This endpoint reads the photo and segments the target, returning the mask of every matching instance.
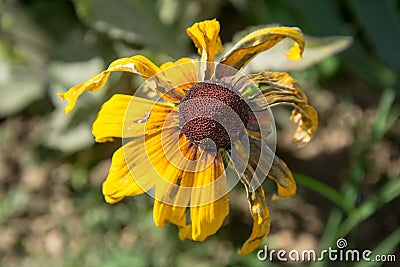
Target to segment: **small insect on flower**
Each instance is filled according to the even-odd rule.
[[[160,227],[169,222],[179,226],[179,238],[201,241],[216,233],[229,213],[228,192],[240,181],[245,187],[253,221],[252,233],[237,253],[244,255],[256,249],[269,232],[270,220],[266,198],[261,184],[266,177],[276,182],[278,192],[272,199],[289,197],[296,193],[296,185],[291,172],[283,161],[275,155],[275,129],[270,107],[285,104],[293,108],[291,119],[298,125],[292,140],[302,145],[309,143],[317,128],[318,121],[315,109],[308,104],[306,97],[296,82],[289,74],[281,72],[264,72],[256,74],[244,74],[240,71],[258,54],[272,47],[285,38],[294,40],[294,45],[286,56],[294,60],[300,59],[304,49],[304,40],[300,29],[291,27],[275,27],[260,29],[244,37],[219,60],[215,62],[215,55],[223,50],[219,34],[220,26],[217,20],[208,20],[195,24],[186,30],[198,50],[201,59],[183,58],[175,62],[168,62],[158,67],[145,57],[138,55],[128,58],[116,59],[106,70],[60,95],[68,104],[65,110],[66,114],[72,110],[78,97],[84,92],[100,90],[105,84],[111,72],[122,71],[140,75],[145,81],[132,95],[116,94],[103,105],[93,125],[93,134],[98,142],[111,141],[115,138],[122,138],[123,146],[114,153],[108,176],[103,185],[103,193],[107,202],[113,204],[128,196],[134,196],[146,192],[154,197],[153,215],[155,224]],[[144,93],[150,90],[157,93],[154,97]]]

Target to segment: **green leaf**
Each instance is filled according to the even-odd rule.
[[[80,18],[99,31],[106,33],[114,39],[124,40],[130,43],[138,45],[149,46],[159,51],[162,51],[173,56],[177,56],[181,55],[184,47],[179,46],[177,34],[173,28],[163,24],[160,20],[153,1],[129,0],[119,0],[117,4],[106,0],[75,0],[76,9]]]
[[[399,109],[392,109],[393,105],[396,95],[395,91],[391,89],[386,89],[383,94],[379,102],[377,113],[374,123],[373,127],[372,140],[376,140],[382,137],[389,129],[398,118],[400,114]]]
[[[376,247],[372,250],[373,252],[372,256],[369,258],[374,259],[375,255],[380,255],[380,256],[384,255],[386,256],[391,255],[395,257],[395,255],[390,253],[394,252],[397,246],[399,245],[400,241],[400,229],[397,229],[397,230],[393,232],[387,237]],[[377,261],[373,260],[368,262],[362,261],[354,265],[354,267],[375,267],[383,265],[384,261]],[[395,261],[397,259],[395,258],[394,258]],[[393,262],[393,258],[392,261]]]
[[[0,30],[2,34],[0,36],[0,116],[3,116],[15,114],[26,108],[31,103],[43,97],[47,88],[45,82],[46,77],[45,68],[48,56],[51,46],[47,37],[36,24],[28,12],[17,3],[13,4],[5,3],[1,8],[5,11],[1,15]]]
[[[15,67],[9,68],[0,63],[0,70],[3,79],[0,78],[0,116],[5,116],[15,114],[27,107],[31,103],[43,97],[46,89],[42,81],[33,74],[20,69],[17,71]],[[9,76],[5,73],[13,73]],[[4,77],[6,75],[9,77]]]
[[[400,177],[398,177],[393,179],[388,182],[375,194],[367,201],[351,213],[342,224],[339,229],[337,233],[338,237],[342,236],[346,236],[349,232],[361,222],[373,214],[377,209],[393,200],[394,199],[400,196]]]
[[[350,2],[356,15],[358,18],[363,29],[367,35],[367,37],[375,48],[379,55],[387,65],[398,73],[400,72],[400,54],[397,52],[400,41],[400,16],[398,10],[398,3],[391,0],[383,0],[379,1],[371,0],[351,0]]]

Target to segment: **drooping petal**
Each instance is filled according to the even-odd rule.
[[[164,147],[168,148],[174,145],[173,139],[168,139],[162,144],[160,140],[162,131],[166,131],[168,136],[173,136],[172,133],[179,132],[179,127],[174,128],[158,129],[158,131],[134,139],[125,144],[119,149],[114,154],[108,177],[103,184],[103,193],[107,202],[111,203],[115,203],[127,196],[132,196],[142,193],[157,184],[158,172],[168,161],[165,157],[164,153],[160,153]]]
[[[250,148],[249,163],[255,168],[255,172],[259,177],[261,176],[265,177],[266,176],[275,182],[277,186],[277,195],[273,196],[273,200],[282,198],[286,198],[292,196],[296,193],[296,184],[291,171],[287,166],[269,147],[264,145],[262,150],[262,140],[253,136],[251,136],[249,140],[250,142]]]
[[[270,218],[266,199],[262,185],[262,181],[265,176],[264,172],[269,170],[268,165],[263,162],[262,163],[266,169],[256,170],[252,166],[255,161],[258,163],[258,158],[262,158],[265,153],[261,153],[259,146],[255,145],[255,141],[250,136],[250,150],[246,153],[245,145],[241,142],[235,142],[230,155],[223,153],[229,158],[228,163],[228,168],[234,170],[238,175],[240,180],[244,186],[247,193],[247,197],[250,208],[250,212],[253,220],[253,226],[251,235],[242,246],[242,247],[238,252],[239,255],[245,255],[251,252],[259,246],[259,245],[268,234],[270,229]],[[269,161],[271,156],[268,152],[265,161]]]
[[[222,50],[222,45],[220,37],[219,38],[220,25],[218,21],[214,19],[215,20],[208,20],[201,22],[195,23],[194,25],[187,29],[187,33],[193,41],[195,45],[198,49],[198,53],[202,56],[202,61],[214,61],[215,54],[216,54]]]
[[[247,171],[240,179],[244,185],[247,192],[247,198],[249,203],[250,209],[251,214],[253,219],[253,225],[252,232],[250,236],[238,251],[238,255],[246,255],[256,249],[268,234],[270,229],[270,218],[264,191],[262,186],[257,187],[255,190],[252,187],[251,179],[254,179],[253,175],[249,175]]]
[[[103,142],[112,141],[114,137],[121,138],[127,138],[147,134],[151,134],[154,129],[158,129],[162,127],[166,118],[170,112],[177,112],[176,108],[162,103],[152,101],[142,98],[126,95],[116,94],[104,103],[94,123],[93,122],[92,132],[96,139],[96,142]]]
[[[179,235],[181,239],[191,239],[197,241],[203,241],[209,236],[215,234],[221,226],[229,211],[226,183],[226,178],[222,161],[221,156],[218,154],[216,159],[206,168],[201,162],[198,167],[203,170],[195,172],[191,200],[190,214],[191,224],[180,228]]]
[[[162,171],[162,175],[170,184],[165,185],[160,183],[156,184],[156,198],[154,203],[153,214],[154,221],[157,226],[162,227],[168,222],[172,223],[178,226],[182,227],[186,225],[186,210],[190,200],[190,188],[193,182],[193,173],[185,170],[184,166],[185,164],[183,158],[179,160],[177,166],[168,162],[167,161]],[[187,140],[182,140],[183,145],[180,150],[184,153],[184,159],[195,160],[197,147],[193,145]],[[171,203],[166,203],[163,199],[167,199]],[[183,135],[181,139],[186,139]],[[158,197],[161,195],[160,200]],[[178,155],[174,156],[178,158]]]
[[[296,107],[292,112],[290,119],[299,125],[298,126],[293,137],[292,142],[300,142],[300,145],[304,145],[308,143],[311,139],[315,132],[317,128],[318,122],[318,116],[317,112],[313,107],[308,105],[305,105],[301,107]]]
[[[265,72],[248,76],[253,80],[253,82],[259,85],[261,90],[263,93],[263,98],[257,98],[261,101],[258,101],[256,97],[253,102],[259,105],[261,109],[266,108],[265,105],[272,106],[280,104],[284,104],[292,106],[294,109],[290,118],[292,120],[298,125],[292,140],[294,142],[299,142],[299,145],[302,146],[308,143],[316,132],[318,125],[318,115],[315,109],[308,104],[307,98],[294,79],[289,74],[282,72]]]
[[[277,195],[273,196],[273,200],[277,199],[290,197],[296,194],[296,183],[293,177],[292,173],[284,162],[280,158],[275,155],[274,160],[269,173],[268,174],[269,178],[276,182],[277,188]]]
[[[240,70],[258,54],[269,49],[282,40],[288,37],[295,41],[294,45],[286,56],[290,59],[295,60],[300,60],[304,49],[304,39],[300,29],[293,27],[272,27],[258,30],[244,37],[222,58],[220,62],[227,65]]]
[[[146,184],[141,183],[140,186],[135,180],[131,174],[129,169],[127,165],[124,153],[124,147],[121,147],[115,152],[113,156],[111,165],[108,176],[103,184],[103,194],[107,203],[113,204],[118,202],[127,196],[133,196],[144,193],[146,191],[154,185],[150,179],[146,180],[149,182]]]
[[[90,91],[94,92],[100,90],[104,86],[108,79],[111,72],[115,72],[119,71],[128,72],[141,75],[145,79],[150,77],[158,72],[159,68],[153,63],[145,57],[140,55],[139,55],[128,58],[124,58],[118,59],[111,63],[107,69],[99,74],[82,83],[71,88],[65,93],[59,93],[59,96],[63,99],[68,101],[68,104],[65,109],[65,113],[69,113],[75,105],[76,101],[81,94],[86,91]]]

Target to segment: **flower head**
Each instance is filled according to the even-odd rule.
[[[108,203],[115,203],[128,196],[132,196],[147,192],[155,198],[153,212],[155,224],[160,227],[169,222],[178,226],[180,238],[202,241],[217,231],[229,213],[228,192],[239,180],[245,187],[253,221],[252,233],[239,251],[242,255],[252,252],[269,233],[270,219],[265,195],[261,183],[267,176],[277,183],[277,195],[272,199],[292,196],[296,190],[296,184],[290,171],[284,162],[274,155],[275,147],[275,130],[270,107],[281,104],[287,104],[294,108],[290,118],[298,125],[292,140],[304,145],[310,141],[317,128],[317,113],[307,102],[306,97],[293,78],[286,73],[268,72],[247,75],[240,72],[256,55],[270,48],[285,38],[294,39],[294,44],[286,57],[296,60],[300,59],[304,48],[304,40],[299,28],[281,27],[265,28],[249,34],[240,41],[217,62],[214,57],[223,49],[219,35],[220,25],[215,19],[197,23],[186,30],[198,50],[201,59],[182,58],[175,62],[167,62],[159,67],[141,55],[115,60],[106,70],[60,95],[63,99],[68,100],[66,113],[72,110],[78,97],[85,91],[98,91],[104,86],[111,72],[121,71],[139,74],[145,81],[134,95],[115,95],[103,105],[93,126],[93,134],[98,142],[110,141],[114,138],[122,138],[123,146],[114,153],[108,177],[103,185],[103,193]],[[155,91],[158,96],[152,97],[144,92]]]

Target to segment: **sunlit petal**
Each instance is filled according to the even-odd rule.
[[[223,47],[222,46],[221,40],[219,36],[220,26],[219,22],[215,20],[208,20],[201,22],[195,23],[194,25],[187,29],[187,33],[193,41],[195,45],[198,49],[198,53],[202,56],[202,60],[210,61],[214,61],[215,54],[221,51]]]
[[[182,58],[174,62],[167,62],[160,66],[160,68],[163,72],[162,74],[165,79],[163,80],[169,81],[170,85],[175,87],[178,86],[178,89],[188,90],[197,83],[200,81],[198,76],[199,70],[199,63],[197,59],[186,58]],[[184,91],[178,91],[183,95],[185,94]]]
[[[220,154],[219,154],[212,164],[203,170],[195,173],[193,186],[194,188],[198,187],[207,186],[207,189],[201,190],[193,190],[191,198],[190,216],[191,224],[181,228],[179,234],[181,239],[190,239],[198,241],[203,241],[209,236],[215,234],[221,226],[229,211],[228,198],[227,194],[223,194],[226,192],[226,179]],[[223,197],[216,199],[222,193]],[[199,207],[198,204],[202,204]]]
[[[176,109],[168,105],[133,96],[117,94],[104,103],[94,123],[93,122],[92,132],[96,139],[96,142],[103,142],[112,141],[114,137],[121,138],[127,138],[147,134],[151,134],[152,130],[161,128],[168,114]]]
[[[113,204],[121,200],[127,196],[132,196],[144,193],[146,191],[151,188],[154,184],[151,179],[147,179],[148,183],[144,184],[145,183],[138,184],[132,176],[127,165],[126,160],[124,154],[124,147],[120,147],[113,155],[112,162],[109,173],[103,185],[103,193],[105,197],[106,202]]]
[[[162,170],[163,172],[163,176],[171,184],[165,187],[160,184],[156,184],[156,196],[163,195],[162,199],[170,199],[174,200],[174,204],[165,203],[156,198],[154,203],[153,214],[154,221],[157,226],[162,227],[168,222],[176,225],[182,227],[186,225],[186,210],[190,200],[190,194],[185,190],[180,190],[184,188],[186,189],[192,186],[193,180],[193,173],[185,171],[185,168],[178,168],[181,166],[175,166],[172,164],[166,164]],[[196,147],[192,145],[187,141],[185,139],[182,149],[186,158],[193,160],[196,155]],[[168,196],[164,195],[168,194]]]
[[[71,88],[65,93],[59,93],[59,96],[63,99],[68,101],[68,104],[65,109],[65,112],[68,113],[74,108],[76,101],[81,94],[86,91],[90,91],[94,92],[100,90],[104,86],[108,79],[111,72],[116,72],[120,71],[124,72],[128,72],[141,75],[144,78],[148,78],[155,74],[159,71],[159,68],[155,65],[149,60],[143,56],[138,55],[130,58],[124,58],[118,59],[111,63],[107,69],[99,74],[82,83]]]
[[[285,38],[289,38],[295,41],[294,45],[286,56],[290,59],[295,60],[300,60],[304,49],[304,39],[300,29],[293,27],[272,27],[270,28],[266,28],[255,31],[246,36],[237,43],[221,60],[222,63],[237,69],[240,70],[258,54],[271,48]]]

